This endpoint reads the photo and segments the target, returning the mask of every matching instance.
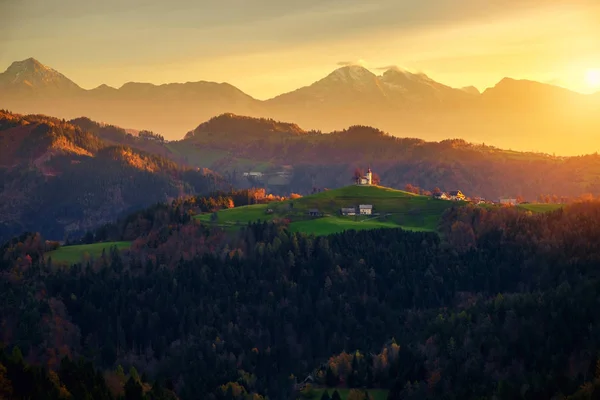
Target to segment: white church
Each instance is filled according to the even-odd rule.
[[[369,168],[364,176],[357,177],[356,182],[357,185],[363,186],[367,186],[372,185],[372,172],[370,168]]]

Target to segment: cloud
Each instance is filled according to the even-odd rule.
[[[347,66],[361,66],[366,68],[367,67],[367,63],[365,60],[361,59],[360,59],[356,61],[341,61],[336,63],[337,65],[342,67]]]
[[[406,72],[417,75],[427,75],[427,74],[424,70],[412,68],[409,68],[396,65],[386,65],[388,66],[374,67],[376,68],[372,68],[377,71],[384,71],[393,70],[397,71]]]
[[[373,68],[376,70],[381,71],[385,71],[393,69],[402,69],[395,65],[387,65],[389,66],[384,66]]]

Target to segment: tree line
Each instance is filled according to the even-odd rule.
[[[85,358],[104,370],[134,367],[154,381],[171,382],[174,392],[183,399],[293,398],[295,377],[300,380],[310,374],[331,393],[337,387],[349,387],[361,391],[376,388],[390,389],[390,399],[514,399],[543,400],[559,396],[586,396],[594,393],[600,339],[600,317],[596,314],[600,281],[596,266],[600,256],[596,243],[600,235],[600,203],[577,203],[552,213],[535,215],[513,209],[450,208],[440,228],[443,235],[390,229],[343,233],[319,238],[289,231],[285,225],[255,222],[233,235],[183,218],[182,204],[158,207],[120,227],[136,226],[140,245],[122,254],[113,249],[99,258],[65,268],[53,265],[41,235],[27,233],[3,245],[0,263],[0,304],[3,342],[19,346],[27,360],[57,367],[64,356]]]

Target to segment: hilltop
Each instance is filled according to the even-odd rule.
[[[438,222],[445,210],[451,207],[460,206],[463,202],[449,202],[381,186],[353,186],[325,191],[297,199],[225,209],[213,214],[201,214],[196,217],[205,222],[210,222],[231,229],[243,226],[248,222],[282,220],[289,220],[291,230],[311,234],[329,234],[351,229],[359,230],[385,228],[401,228],[414,231],[436,231]],[[357,207],[361,205],[373,205],[372,215],[341,216],[341,208]],[[308,215],[312,211],[316,211],[318,215]]]

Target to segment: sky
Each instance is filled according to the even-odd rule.
[[[481,90],[493,86],[504,77],[535,80],[561,86],[584,93],[600,92],[600,0],[256,0],[0,0],[0,70],[7,68],[12,62],[32,57],[62,73],[84,88],[90,89],[104,83],[117,88],[128,81],[162,83],[206,80],[230,83],[256,98],[264,99],[313,83],[345,63],[360,64],[375,72],[394,66],[428,74],[431,78],[454,87],[475,86]]]

